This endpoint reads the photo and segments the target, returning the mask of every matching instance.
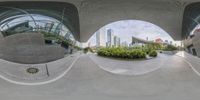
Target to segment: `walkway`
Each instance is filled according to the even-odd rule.
[[[167,59],[169,58],[168,55],[163,54],[159,54],[156,58],[147,59],[139,60],[128,60],[116,59],[104,57],[98,56],[95,54],[90,54],[90,58],[101,68],[106,71],[110,72],[111,73],[123,75],[141,75],[149,73],[158,69],[162,67],[164,63],[165,59]]]
[[[182,57],[186,62],[190,64],[191,68],[200,76],[200,58],[199,58],[188,53],[183,51],[179,52],[175,55]]]
[[[60,78],[71,69],[72,65],[76,61],[80,54],[79,52],[74,54],[66,56],[66,57],[55,61],[42,64],[21,64],[15,63],[0,59],[0,78],[2,78],[10,82],[15,84],[26,85],[37,85],[49,83],[55,81]],[[28,68],[35,68],[39,70],[37,73],[33,74],[27,72]]]
[[[6,81],[0,78],[0,91],[1,89],[0,95],[2,100],[199,100],[200,96],[200,78],[190,67],[182,58],[175,55],[168,56],[165,60],[163,66],[159,69],[150,73],[144,75],[136,76],[127,76],[112,74],[101,69],[92,61],[88,55],[82,55],[76,62],[70,71],[63,77],[55,82],[43,85],[33,86],[26,86],[13,84]]]

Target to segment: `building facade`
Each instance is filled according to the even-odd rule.
[[[113,36],[114,33],[112,29],[108,29],[106,30],[107,38],[106,47],[110,47],[114,46],[114,34]]]
[[[120,38],[116,36],[114,36],[114,47],[120,47]]]
[[[122,47],[129,47],[129,46],[127,42],[128,41],[123,41],[121,44]]]
[[[106,31],[104,26],[103,28],[102,28],[96,32],[96,47],[105,47],[106,45]]]

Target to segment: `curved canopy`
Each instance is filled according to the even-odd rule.
[[[189,5],[185,8],[185,12],[183,17],[183,21],[182,34],[183,38],[187,38],[187,36],[189,36],[191,31],[200,23],[200,3],[193,3]]]
[[[80,33],[78,12],[75,6],[71,4],[67,3],[55,2],[35,2],[37,1],[32,2],[28,2],[22,1],[24,2],[4,2],[0,3],[0,20],[2,21],[7,18],[9,18],[13,16],[28,14],[37,14],[51,17],[56,19],[62,22],[71,32],[78,41],[79,37],[79,33]],[[0,23],[2,23],[1,21]]]

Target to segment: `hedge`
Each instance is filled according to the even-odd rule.
[[[112,57],[117,58],[133,59],[139,59],[146,58],[146,54],[143,50],[137,49],[131,49],[131,50],[124,48],[101,48],[97,50],[97,54],[100,56]]]
[[[178,50],[178,48],[172,45],[168,45],[162,50],[167,51],[171,51]]]
[[[149,56],[152,57],[157,57],[157,51],[155,50],[153,50],[149,52]]]
[[[92,48],[88,47],[87,47],[83,49],[84,53],[90,52],[94,53],[93,52]]]

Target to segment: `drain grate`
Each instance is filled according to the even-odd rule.
[[[29,68],[26,70],[28,72],[26,73],[35,74],[39,72],[39,69],[37,68],[31,68],[33,67]]]

